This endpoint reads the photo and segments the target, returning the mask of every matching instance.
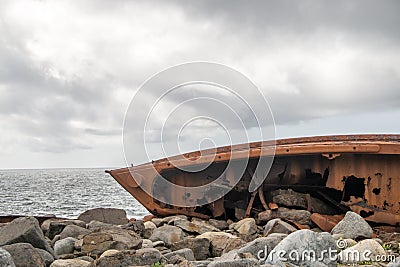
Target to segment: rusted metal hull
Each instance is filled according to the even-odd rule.
[[[193,152],[174,157],[159,160],[139,166],[108,171],[124,188],[152,213],[159,216],[165,216],[175,214],[183,214],[203,218],[230,216],[234,213],[235,205],[245,204],[246,217],[269,208],[273,203],[268,203],[268,192],[278,189],[291,189],[317,197],[332,205],[339,213],[349,209],[358,213],[367,220],[374,222],[395,225],[400,224],[400,135],[341,135],[335,136],[311,137],[286,139],[268,142],[259,142],[218,148],[215,155],[208,150]],[[247,171],[230,192],[224,197],[204,206],[182,207],[172,206],[155,199],[142,190],[142,186],[156,186],[156,180],[159,174],[175,184],[187,186],[197,186],[209,183],[209,177],[214,177],[223,172],[227,166],[227,162],[231,160],[239,161],[249,156],[248,167],[250,172],[260,157],[270,157],[275,156],[270,172],[259,189],[252,193],[248,192],[251,176]],[[201,160],[209,161],[213,163],[204,170],[196,173],[184,172],[174,167],[187,164],[201,164]],[[172,192],[165,188],[165,198],[183,197],[184,192]],[[226,176],[235,175],[235,169],[226,170]],[[138,174],[141,179],[133,179],[132,173]],[[206,158],[209,152],[211,158]],[[273,156],[273,147],[276,148]]]

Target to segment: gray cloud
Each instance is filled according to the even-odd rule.
[[[43,158],[42,162],[32,160],[33,167],[58,166],[84,166],[95,163],[101,165],[124,165],[120,135],[124,113],[131,98],[140,84],[157,71],[175,64],[196,60],[207,60],[227,64],[246,74],[254,81],[270,102],[279,129],[284,129],[284,136],[309,134],[316,121],[324,120],[338,125],[331,133],[342,132],[338,121],[347,116],[356,120],[358,115],[363,118],[368,114],[396,114],[400,109],[400,30],[400,3],[396,1],[338,1],[334,3],[310,1],[295,2],[291,1],[190,1],[146,1],[86,1],[80,4],[67,1],[4,1],[0,3],[0,146],[0,168],[13,166],[22,167],[14,158]],[[254,127],[251,111],[241,110],[247,129]],[[189,95],[181,95],[169,101],[172,106],[179,103]],[[227,116],[220,116],[230,128],[239,128]],[[353,131],[362,132],[371,129],[356,122]],[[72,160],[67,165],[61,152],[66,152]],[[387,123],[393,125],[384,131],[399,131],[391,120]],[[191,139],[186,135],[183,139],[188,150]],[[196,130],[195,139],[201,139],[201,131]],[[214,106],[210,106],[209,113],[218,112]],[[174,135],[165,134],[167,139],[174,140]],[[49,160],[53,154],[59,155],[55,160]],[[380,116],[371,116],[382,123]],[[159,155],[156,151],[152,157]]]

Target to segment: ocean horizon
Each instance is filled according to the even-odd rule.
[[[58,217],[71,218],[76,218],[84,211],[95,208],[117,208],[124,209],[127,213],[128,218],[141,218],[150,213],[114,180],[105,170],[114,168],[102,168],[57,168],[35,169],[0,169],[0,194],[2,197],[2,201],[0,205],[0,216],[14,215],[35,216],[54,215]]]

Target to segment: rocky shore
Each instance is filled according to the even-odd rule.
[[[41,224],[33,217],[22,217],[0,225],[0,267],[9,266],[45,266],[58,267],[75,266],[79,267],[96,266],[191,266],[200,267],[205,266],[216,267],[251,266],[330,266],[345,265],[400,266],[399,249],[400,233],[387,233],[373,229],[362,217],[352,212],[347,212],[343,219],[329,232],[324,232],[315,225],[310,218],[310,213],[303,210],[284,208],[274,211],[260,212],[256,218],[247,218],[234,222],[230,220],[203,220],[180,215],[161,218],[147,216],[141,220],[127,220],[125,210],[99,208],[87,211],[79,216],[76,220],[51,218]]]

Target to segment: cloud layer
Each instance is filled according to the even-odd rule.
[[[169,66],[185,62],[203,60],[227,64],[246,74],[267,97],[275,117],[278,136],[294,136],[327,133],[362,132],[400,132],[398,118],[400,107],[400,16],[400,3],[396,1],[339,1],[334,4],[311,1],[254,1],[250,3],[239,1],[199,1],[193,2],[171,1],[93,1],[78,2],[62,1],[1,1],[0,9],[0,168],[45,167],[83,167],[87,166],[124,165],[121,136],[124,113],[134,92],[150,76]]]

